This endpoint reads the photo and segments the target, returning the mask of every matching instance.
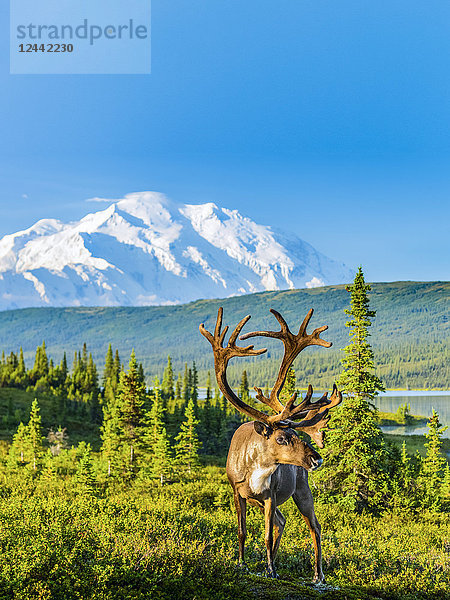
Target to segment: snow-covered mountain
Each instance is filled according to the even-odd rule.
[[[0,310],[36,306],[78,306],[157,305],[182,303],[201,298],[218,298],[260,291],[320,286],[352,281],[353,273],[344,265],[328,258],[299,238],[256,223],[233,210],[221,208],[212,203],[197,205],[174,203],[162,194],[153,192],[130,193],[105,209],[85,216],[80,221],[66,224],[54,219],[42,219],[27,230],[4,236],[0,241]]]

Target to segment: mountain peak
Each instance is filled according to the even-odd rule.
[[[124,198],[115,200],[106,208],[86,215],[78,222],[64,224],[54,219],[42,219],[27,230],[8,235],[0,240],[0,309],[30,306],[130,305],[175,304],[202,298],[214,298],[261,291],[344,283],[351,280],[352,272],[344,266],[326,257],[293,234],[284,235],[241,215],[238,211],[219,207],[212,202],[201,204],[180,204],[157,192],[144,191],[126,194]]]

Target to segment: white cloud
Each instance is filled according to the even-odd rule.
[[[322,280],[314,276],[310,281],[306,282],[306,287],[309,288],[313,288],[320,287],[325,285],[325,282]]]
[[[84,201],[89,202],[109,203],[114,203],[118,201],[118,199],[111,199],[96,197],[92,197],[94,198],[89,198]]]
[[[28,194],[24,193],[23,195],[22,193],[22,197],[23,199],[27,199],[29,198]]]

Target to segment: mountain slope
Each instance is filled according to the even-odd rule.
[[[4,236],[0,241],[0,310],[33,306],[136,306],[178,304],[201,298],[225,297],[267,290],[289,289],[347,282],[352,279],[352,272],[343,265],[326,257],[295,235],[283,233],[253,222],[236,211],[218,207],[212,203],[200,205],[176,204],[161,194],[151,192],[132,193],[103,210],[87,215],[78,222],[65,224],[53,219],[41,220],[27,230]]]
[[[213,368],[211,347],[199,333],[198,326],[202,321],[210,331],[214,327],[218,306],[224,306],[224,323],[233,326],[247,313],[253,316],[245,331],[279,328],[269,309],[273,307],[280,311],[292,329],[296,328],[312,306],[315,310],[309,330],[327,323],[329,328],[321,337],[334,343],[331,350],[309,348],[297,358],[299,381],[309,377],[315,383],[333,363],[339,369],[338,349],[348,344],[348,331],[345,327],[347,316],[343,313],[351,298],[343,285],[311,289],[261,293],[219,300],[203,300],[184,305],[159,307],[73,308],[34,308],[0,312],[0,348],[8,352],[23,347],[27,364],[33,359],[35,349],[45,339],[50,356],[60,361],[63,351],[67,351],[70,362],[74,352],[86,342],[96,361],[102,366],[109,341],[118,350],[124,361],[128,360],[132,347],[143,364],[148,375],[161,374],[169,353],[172,357],[177,371],[182,370],[184,362],[196,361],[198,367],[204,370]],[[450,297],[450,282],[396,282],[373,284],[369,295],[371,307],[378,312],[370,331],[370,341],[376,349],[376,362],[382,357],[387,369],[393,370],[397,361],[411,357],[428,355],[424,369],[431,378],[430,387],[447,389],[450,384],[448,356]],[[278,342],[266,338],[255,341],[255,347],[269,347],[269,353],[252,361],[233,359],[230,370],[237,380],[244,367],[250,372],[265,369],[263,384],[275,374],[282,345]],[[321,362],[308,364],[313,355],[320,357]],[[414,385],[414,372],[404,384]],[[327,385],[333,381],[333,374],[328,376]],[[439,370],[435,370],[435,360],[439,359]]]

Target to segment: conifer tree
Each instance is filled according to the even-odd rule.
[[[241,399],[243,401],[248,404],[250,397],[249,386],[247,372],[245,369],[242,373],[241,382],[238,391],[238,395]]]
[[[394,469],[392,486],[393,492],[393,506],[401,508],[414,508],[417,504],[417,492],[416,479],[414,476],[414,468],[409,454],[408,454],[405,441],[403,441],[399,459],[392,461]]]
[[[190,379],[191,379],[187,363],[185,363],[185,365],[182,384],[182,397],[184,401],[185,404],[187,404],[189,400],[190,394],[190,388],[191,384]]]
[[[88,360],[87,345],[84,341],[82,351],[80,363],[81,362],[83,366],[83,370],[87,368]]]
[[[46,352],[46,346],[44,340],[40,348],[38,347],[36,354],[35,369],[39,375],[39,377],[45,376],[48,372],[48,360]]]
[[[365,283],[364,275],[361,267],[359,267],[353,285],[349,285],[346,289],[351,293],[351,308],[344,311],[352,318],[346,323],[346,327],[350,328],[350,344],[344,349],[345,355],[342,359],[343,370],[337,381],[337,386],[349,396],[367,397],[371,399],[380,391],[384,391],[384,386],[380,379],[373,373],[374,367],[374,356],[373,351],[367,339],[370,335],[367,328],[372,324],[370,319],[376,317],[376,311],[369,310],[369,299],[367,294],[371,289],[370,285]]]
[[[151,408],[148,415],[147,421],[147,425],[145,429],[145,444],[147,451],[152,459],[154,454],[156,445],[164,427],[164,414],[165,410],[163,404],[161,396],[159,380],[155,378],[152,392],[153,398]]]
[[[113,356],[112,347],[110,343],[108,349],[105,359],[105,366],[102,379],[103,385],[103,398],[105,403],[112,405],[115,401],[115,396],[118,384],[120,372],[120,361],[117,349],[114,359]]]
[[[220,427],[220,423],[217,417],[218,410],[212,405],[211,374],[208,370],[206,385],[206,395],[201,412],[201,425],[200,436],[204,453],[213,454],[217,452],[217,438]]]
[[[447,461],[444,470],[444,474],[441,487],[441,495],[443,506],[448,509],[450,506],[450,466]]]
[[[126,448],[129,458],[129,462],[130,470],[133,472],[135,465],[135,455],[140,446],[142,434],[141,427],[144,413],[143,408],[146,395],[146,389],[140,378],[134,349],[131,354],[128,371],[121,373],[118,388],[119,421],[122,432],[123,444]]]
[[[197,410],[198,406],[198,372],[196,366],[195,361],[193,361],[191,372],[190,391],[190,396],[193,400],[194,406]]]
[[[51,449],[48,449],[44,457],[42,470],[40,476],[42,480],[48,483],[54,482],[57,476],[57,469],[55,463],[54,456],[52,453]]]
[[[211,380],[211,376],[210,371],[207,372],[206,389],[206,400],[209,400],[211,403],[212,397]]]
[[[102,444],[101,451],[103,456],[107,463],[107,473],[109,477],[115,472],[120,463],[119,452],[121,444],[121,435],[120,410],[116,398],[112,395],[103,405],[103,423],[101,429],[101,434]]]
[[[114,361],[112,347],[111,342],[109,344],[107,352],[105,359],[105,365],[102,379],[103,387],[106,387],[108,379],[114,378]]]
[[[68,375],[68,369],[66,352],[64,352],[63,357],[60,364],[60,368],[63,382],[64,383]]]
[[[176,383],[175,392],[175,399],[177,406],[180,406],[182,401],[182,377],[181,372],[178,376]]]
[[[285,382],[282,389],[280,396],[281,401],[284,403],[295,393],[296,389],[296,377],[295,370],[292,366],[288,370]]]
[[[15,467],[19,463],[22,465],[30,459],[32,454],[31,447],[27,426],[22,421],[18,427],[17,431],[13,437],[12,443],[9,450],[8,457],[8,464]]]
[[[122,365],[121,363],[119,354],[118,349],[116,349],[114,359],[114,371],[113,371],[116,382],[118,383],[120,375],[120,373],[122,369]]]
[[[145,374],[144,370],[143,365],[142,363],[139,363],[138,372],[138,376],[139,382],[143,384],[145,387]]]
[[[161,486],[171,473],[173,461],[171,448],[168,436],[165,427],[162,427],[157,438],[156,442],[153,447],[153,453],[151,467],[152,476],[159,478]]]
[[[442,442],[441,437],[447,428],[442,425],[439,420],[439,414],[433,410],[428,423],[428,433],[426,434],[427,442],[425,446],[427,449],[426,455],[422,462],[420,477],[419,479],[423,493],[423,506],[429,508],[436,510],[440,508],[441,504],[441,488],[445,470],[446,460],[441,451]]]
[[[174,377],[172,363],[170,355],[169,354],[167,361],[167,365],[164,371],[162,383],[162,393],[166,400],[170,402],[174,400],[175,395],[174,394]]]
[[[91,495],[95,490],[96,482],[93,470],[93,466],[90,445],[83,441],[79,443],[77,450],[77,454],[79,458],[77,465],[75,476],[76,486],[76,491],[81,494]]]
[[[32,461],[34,471],[37,469],[37,464],[43,453],[43,442],[41,424],[40,408],[37,399],[34,399],[31,409],[29,422],[27,428],[27,435],[30,443],[30,447],[32,455],[31,459]]]
[[[344,370],[338,380],[338,385],[346,396],[340,407],[333,413],[330,423],[330,429],[327,433],[327,443],[323,454],[327,468],[317,475],[323,494],[334,496],[337,501],[353,509],[360,510],[366,508],[377,510],[384,502],[388,492],[388,481],[387,470],[388,457],[382,433],[370,402],[379,391],[384,389],[382,382],[373,373],[373,352],[367,340],[368,334],[367,327],[371,325],[370,318],[375,317],[375,311],[369,310],[369,300],[367,296],[370,286],[365,284],[363,272],[360,266],[353,284],[346,288],[351,294],[351,309],[344,311],[352,317],[345,325],[350,328],[350,344],[345,349],[345,356],[343,360]]]
[[[199,464],[198,454],[201,444],[198,438],[197,429],[199,422],[195,415],[193,399],[190,399],[185,411],[185,419],[181,425],[180,432],[176,437],[176,457],[178,464],[186,468],[187,472],[190,473],[193,468]]]

